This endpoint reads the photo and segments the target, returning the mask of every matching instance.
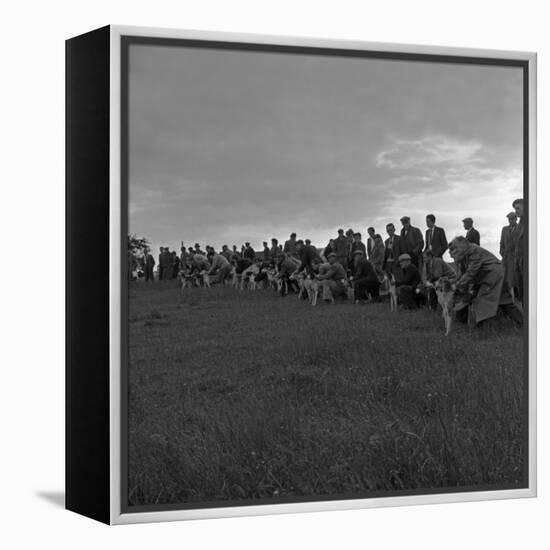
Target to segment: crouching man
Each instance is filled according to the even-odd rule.
[[[418,285],[421,281],[421,277],[418,268],[412,262],[411,256],[405,253],[400,255],[398,258],[399,267],[396,268],[394,273],[395,277],[398,300],[404,309],[416,309],[422,296],[416,292]]]
[[[459,320],[468,320],[468,306],[471,310],[472,317],[477,325],[491,318],[495,317],[499,308],[519,326],[523,324],[522,314],[513,302],[513,298],[504,284],[504,269],[500,261],[489,251],[475,244],[471,243],[464,237],[457,237],[450,243],[449,252],[457,264],[456,301],[455,309]]]
[[[354,271],[353,284],[356,303],[361,303],[366,301],[369,296],[375,301],[379,301],[379,293],[380,283],[374,267],[370,261],[365,258],[365,252],[361,249],[356,249],[353,253],[353,259]]]
[[[317,276],[321,283],[323,301],[324,300],[333,302],[336,297],[342,296],[346,296],[346,289],[344,282],[346,275],[344,267],[338,260],[337,254],[332,252],[328,254],[327,258],[330,265],[327,270],[325,270]]]

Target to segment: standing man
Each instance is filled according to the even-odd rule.
[[[283,252],[289,254],[293,256],[296,256],[296,233],[293,232],[290,236],[289,240],[288,240],[284,243]]]
[[[164,247],[160,247],[159,250],[158,262],[159,280],[163,280],[163,271],[164,263],[163,259],[164,251]]]
[[[265,240],[262,244],[263,248],[263,261],[265,262],[269,262],[270,258],[270,250],[266,241]]]
[[[473,220],[471,217],[467,217],[462,220],[466,233],[465,237],[468,242],[475,244],[479,246],[480,244],[480,234],[473,226]]]
[[[276,265],[279,253],[278,245],[278,241],[276,238],[272,238],[271,241],[272,247],[271,245],[270,256],[270,261],[275,265]]]
[[[149,281],[154,282],[154,270],[155,262],[154,258],[149,249],[145,249],[144,260],[143,265],[144,269],[145,281],[147,284]]]
[[[389,276],[394,273],[394,269],[397,265],[398,258],[403,252],[401,245],[401,237],[395,234],[395,227],[393,223],[388,223],[386,226],[386,230],[388,237],[385,242],[385,249],[383,269],[386,273]]]
[[[163,247],[163,251],[160,257],[160,266],[162,273],[162,280],[169,280],[172,278],[173,270],[172,272],[173,262],[172,255],[168,247]]]
[[[426,222],[427,228],[425,236],[425,244],[426,244],[424,252],[429,251],[433,257],[441,258],[447,249],[448,245],[445,232],[443,228],[438,227],[435,225],[436,219],[433,214],[428,214],[426,217]]]
[[[370,226],[367,230],[369,236],[367,240],[367,256],[369,260],[370,260],[373,248],[374,248],[375,228]]]
[[[508,225],[503,227],[501,232],[500,247],[500,254],[502,258],[502,262],[504,269],[504,274],[505,282],[514,296],[518,295],[516,280],[515,247],[514,233],[518,228],[516,212],[507,213]]]
[[[349,264],[353,273],[355,269],[360,256],[354,254],[356,251],[360,251],[363,253],[363,257],[366,258],[367,254],[365,245],[362,241],[361,233],[357,232],[353,236],[353,240],[350,249],[350,253]]]
[[[333,251],[335,254],[337,259],[337,263],[340,264],[345,271],[347,269],[348,247],[348,239],[345,237],[343,229],[338,229],[338,235],[333,244]]]
[[[245,245],[243,253],[243,257],[244,257],[252,261],[256,260],[255,259],[255,251],[251,246],[249,242],[246,242]]]
[[[523,198],[518,198],[513,203],[513,207],[516,214],[519,219],[516,230],[514,232],[514,252],[516,280],[516,285],[518,292],[518,298],[523,305],[524,285],[524,261],[526,253],[524,235],[527,224],[527,220],[524,214]]]
[[[420,268],[420,260],[422,251],[424,247],[424,241],[420,229],[412,226],[411,225],[409,216],[403,216],[400,220],[403,226],[400,234],[403,253],[408,254],[411,262],[416,268]]]

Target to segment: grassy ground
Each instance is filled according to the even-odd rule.
[[[184,293],[171,282],[152,285],[134,284],[130,291],[129,504],[201,502],[240,499],[362,494],[377,490],[421,489],[522,482],[523,461],[522,388],[523,350],[521,334],[504,320],[473,333],[460,325],[449,338],[444,336],[441,314],[427,311],[402,311],[392,314],[387,303],[360,305],[342,303],[332,306],[321,303],[314,308],[292,296],[279,298],[271,291],[239,292],[229,288],[189,289]]]

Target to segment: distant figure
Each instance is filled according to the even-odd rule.
[[[315,247],[311,245],[311,241],[307,239],[304,245],[299,247],[298,251],[299,255],[299,258],[301,262],[298,271],[305,271],[308,275],[313,276],[315,271],[314,268],[314,263],[320,261],[319,253]]]
[[[180,259],[177,254],[176,251],[172,251],[171,256],[172,254],[172,268],[171,279],[175,279],[178,277],[180,265]]]
[[[383,278],[383,269],[385,254],[385,247],[381,235],[375,233],[373,248],[372,248],[370,261],[374,268],[380,280]]]
[[[366,259],[367,254],[365,245],[362,241],[361,233],[357,232],[353,236],[353,240],[350,248],[349,265],[352,270],[353,271],[358,260],[356,259],[360,256],[354,256],[355,251],[362,251]]]
[[[278,244],[278,240],[276,238],[272,238],[271,240],[270,259],[274,265],[277,261],[279,254]]]
[[[412,263],[412,259],[409,254],[405,253],[400,255],[398,259],[399,265],[395,270],[396,287],[398,298],[404,309],[413,309],[418,307],[420,296],[416,292],[417,287],[421,280],[420,273],[417,267]]]
[[[367,232],[369,236],[367,239],[367,256],[370,261],[371,258],[372,250],[374,246],[374,238],[376,233],[374,227],[368,227]]]
[[[500,242],[500,253],[504,270],[505,282],[515,297],[518,295],[516,276],[515,247],[514,233],[518,228],[516,212],[507,213],[508,225],[502,228]]]
[[[335,252],[334,243],[334,239],[330,239],[329,242],[323,251],[322,256],[326,259],[331,252]]]
[[[154,282],[154,270],[155,262],[154,258],[149,249],[146,249],[145,251],[143,263],[144,273],[146,283],[150,282]]]
[[[421,256],[424,246],[424,241],[420,229],[412,226],[411,225],[409,216],[403,216],[400,220],[402,224],[402,228],[400,233],[402,249],[404,253],[408,254],[413,265],[418,268],[420,267]]]
[[[221,253],[228,261],[229,262],[231,261],[233,254],[233,252],[229,249],[228,245],[223,244],[222,247]]]
[[[318,278],[321,282],[323,294],[323,299],[327,301],[332,301],[337,297],[346,295],[346,289],[344,283],[346,276],[345,268],[343,266],[338,260],[338,256],[335,252],[331,252],[328,256],[329,268],[318,275]],[[345,239],[344,235],[342,229],[342,238]]]
[[[233,245],[232,248],[232,259],[237,259],[241,258],[241,254],[238,250],[236,245]]]
[[[333,242],[333,252],[337,258],[337,263],[341,265],[345,270],[347,269],[348,247],[348,241],[345,235],[343,229],[338,229],[338,234],[337,238]]]
[[[284,243],[283,252],[291,255],[294,256],[296,255],[296,233],[292,233],[290,236],[289,240],[288,240]]]
[[[447,249],[448,245],[446,235],[444,229],[435,225],[436,219],[433,214],[426,215],[426,224],[428,228],[425,235],[425,252],[428,251],[435,257],[441,258]]]
[[[524,211],[523,198],[518,198],[513,203],[513,207],[519,220],[517,225],[517,229],[514,233],[514,252],[516,277],[517,297],[523,305],[524,289],[524,260],[527,252],[525,246],[524,233],[527,227],[527,220]]]
[[[469,242],[475,244],[479,246],[480,244],[480,234],[473,226],[473,218],[467,217],[462,220],[464,228],[466,231],[465,239]]]
[[[403,252],[401,245],[401,237],[395,234],[395,227],[393,223],[388,223],[386,226],[386,230],[388,237],[385,242],[385,250],[383,270],[388,276],[394,273],[394,268],[398,265],[398,258]]]
[[[513,299],[504,283],[504,270],[500,261],[489,251],[468,241],[465,237],[457,237],[450,242],[450,252],[457,265],[457,272],[456,289],[457,303],[454,308],[457,312],[457,319],[463,320],[468,318],[467,313],[461,314],[471,308],[476,325],[495,316],[499,308],[514,321],[517,325],[521,325],[523,321],[521,313],[514,304]]]
[[[264,262],[269,262],[270,260],[270,250],[266,241],[265,240],[262,244],[263,248],[263,258]]]
[[[158,262],[159,280],[163,280],[163,261],[164,247],[160,247],[159,250]]]
[[[173,257],[171,252],[170,252],[168,247],[163,247],[163,251],[160,256],[159,260],[160,268],[162,272],[161,280],[171,280],[173,273]]]
[[[358,249],[354,251],[354,273],[353,280],[354,294],[356,303],[361,303],[367,300],[369,296],[375,301],[379,301],[379,294],[380,284],[379,279],[374,267],[370,261],[366,259],[364,250]]]
[[[243,257],[252,260],[250,261],[254,261],[255,257],[255,251],[251,246],[249,242],[246,242],[245,245],[243,253]]]
[[[200,245],[199,243],[195,243],[194,247],[195,253],[203,255],[205,255],[205,252],[201,250]]]

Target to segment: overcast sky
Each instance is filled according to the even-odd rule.
[[[514,199],[522,195],[522,70],[512,68],[365,59],[156,46],[131,45],[129,84],[129,230],[152,241],[155,253],[162,244],[178,250],[182,239],[187,247],[197,242],[218,247],[250,241],[255,248],[274,236],[284,241],[292,231],[322,247],[340,226],[365,232],[371,224],[385,237],[385,223],[392,221],[400,228],[399,218],[406,213],[424,231],[426,213],[434,213],[449,237],[464,233],[460,219],[470,215],[481,233],[482,245],[497,252],[500,232]]]

